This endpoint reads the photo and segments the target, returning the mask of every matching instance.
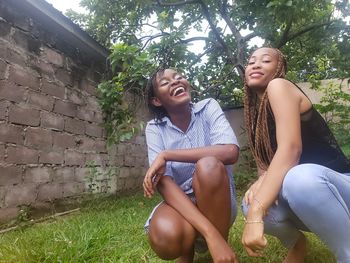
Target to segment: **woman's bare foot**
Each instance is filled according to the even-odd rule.
[[[283,262],[284,263],[303,263],[307,253],[307,240],[304,234],[301,234],[300,238],[298,240],[294,246],[288,252],[287,256]]]

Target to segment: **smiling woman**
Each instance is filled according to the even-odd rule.
[[[285,78],[287,66],[285,57],[279,50],[265,47],[253,51],[245,71],[245,119],[249,143],[252,152],[258,167],[258,178],[247,191],[243,203],[243,209],[246,219],[242,240],[244,246],[249,256],[261,256],[263,251],[267,244],[266,233],[277,237],[288,250],[286,258],[283,262],[304,262],[308,247],[304,232],[314,232],[333,251],[338,263],[350,262],[350,222],[349,218],[350,194],[350,162],[340,148],[326,122],[313,106],[310,100],[298,86]]]
[[[145,227],[151,246],[161,259],[173,259],[177,258],[182,262],[192,262],[195,252],[208,249],[215,262],[237,262],[235,254],[227,243],[229,229],[236,216],[236,208],[235,193],[232,175],[232,166],[238,159],[238,149],[236,137],[218,103],[212,99],[203,100],[195,104],[191,103],[190,90],[191,86],[183,75],[172,69],[162,69],[153,74],[148,83],[147,90],[149,107],[156,117],[148,123],[145,131],[148,149],[148,155],[150,167],[145,176],[143,185],[145,196],[151,198],[154,194],[156,187],[165,201],[156,206],[147,221]]]

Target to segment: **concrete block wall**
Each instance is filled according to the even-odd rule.
[[[37,17],[12,6],[15,1],[21,6],[24,0],[13,0],[9,1],[0,1],[0,223],[16,216],[21,206],[26,205],[33,207],[47,207],[59,200],[71,200],[83,196],[89,192],[90,178],[102,187],[108,186],[108,193],[118,193],[141,188],[142,180],[148,166],[144,133],[129,141],[112,147],[106,147],[105,133],[102,127],[103,116],[97,100],[96,87],[100,80],[104,65],[99,64],[89,58],[89,54],[83,53],[79,45],[65,40],[60,29],[54,30],[44,23]],[[242,109],[226,111],[225,113],[237,136],[241,147],[246,145]],[[145,108],[140,107],[138,118],[144,121],[148,119]],[[92,161],[96,166],[96,177],[92,178],[88,163]],[[112,177],[107,177],[108,171],[115,171]]]
[[[140,187],[146,166],[146,150],[144,136],[140,135],[130,142],[107,148],[103,123],[103,116],[97,100],[96,87],[101,78],[102,67],[84,59],[84,55],[77,52],[78,48],[64,42],[59,35],[46,29],[32,17],[17,13],[16,9],[1,1],[0,6],[0,221],[5,221],[16,216],[21,206],[26,205],[42,207],[55,201],[84,195],[89,190],[89,169],[86,163],[93,161],[103,176],[109,168],[116,167],[116,172],[112,178],[96,178],[101,183],[109,183],[109,192],[115,193]]]

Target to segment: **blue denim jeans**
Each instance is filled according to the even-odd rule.
[[[350,263],[350,173],[342,174],[320,165],[312,164],[302,164],[294,167],[287,173],[278,197],[278,203],[271,206],[266,217],[264,219],[264,227],[265,233],[272,235],[280,239],[283,245],[288,248],[292,247],[300,236],[302,231],[314,232],[332,251],[335,255],[338,263]],[[246,216],[248,208],[243,200],[241,208]]]

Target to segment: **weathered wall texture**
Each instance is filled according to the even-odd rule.
[[[140,187],[144,173],[146,153],[144,136],[140,136],[129,142],[107,150],[104,132],[102,127],[103,117],[96,98],[96,86],[100,80],[103,67],[88,58],[87,54],[79,52],[79,47],[65,42],[63,36],[56,31],[49,31],[41,21],[10,5],[8,1],[0,1],[0,221],[15,217],[22,205],[46,207],[56,200],[75,197],[88,192],[89,186],[87,162],[93,161],[102,173],[97,180],[105,178],[106,172],[110,167],[120,167],[115,175],[101,183],[109,186],[108,191],[113,193]]]
[[[350,84],[349,79],[342,79],[344,80],[338,79],[330,79],[326,80],[322,80],[320,84],[321,87],[325,88],[329,88],[333,87],[333,88],[341,86],[343,92],[350,94]],[[318,90],[311,89],[311,84],[307,82],[301,82],[303,83],[298,83],[298,86],[305,92],[312,102],[313,103],[320,103],[321,99],[325,94]]]
[[[147,166],[145,139],[143,133],[127,143],[124,143],[107,149],[104,131],[102,127],[103,119],[96,97],[96,87],[101,78],[105,61],[95,61],[86,50],[82,50],[79,41],[68,41],[72,37],[57,26],[50,25],[52,18],[48,16],[43,18],[34,10],[21,9],[28,0],[12,0],[10,1],[0,1],[0,222],[15,217],[23,205],[42,208],[49,207],[56,201],[80,197],[89,192],[91,187],[97,192],[108,190],[111,194],[140,188]],[[225,112],[235,132],[242,147],[245,143],[242,109]],[[96,166],[95,177],[90,173],[87,164],[92,161]],[[147,121],[145,109],[141,107],[138,113],[138,118]],[[56,18],[63,20],[68,18],[55,14]],[[43,0],[36,0],[42,6],[47,5]],[[114,171],[111,177],[107,177],[108,171]],[[17,2],[17,7],[12,5]]]

